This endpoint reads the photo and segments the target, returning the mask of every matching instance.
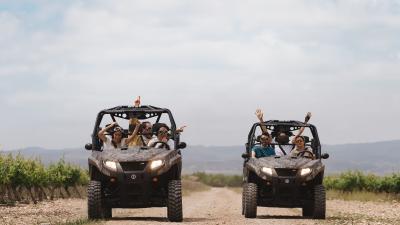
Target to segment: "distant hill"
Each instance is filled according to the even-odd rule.
[[[380,174],[385,174],[395,172],[400,172],[400,140],[388,141],[372,143],[332,145],[324,145],[322,150],[330,154],[330,158],[324,161],[327,168],[327,173],[335,173],[347,170],[360,170]],[[218,147],[214,146],[190,146],[186,149],[182,150],[183,159],[183,172],[188,173],[200,171],[215,173],[223,173],[238,174],[242,172],[243,160],[240,155],[244,152],[244,146],[222,146]],[[14,154],[19,153],[27,157],[39,158],[46,164],[57,161],[62,157],[68,162],[87,168],[87,159],[90,153],[82,148],[60,149],[46,149],[38,147],[32,147],[19,150],[5,151],[5,153],[10,152]]]

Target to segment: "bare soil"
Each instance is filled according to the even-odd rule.
[[[185,195],[183,199],[184,211],[184,220],[182,224],[268,224],[302,224],[306,225],[313,224],[387,224],[393,225],[400,224],[400,203],[396,202],[366,202],[335,200],[327,200],[327,220],[320,220],[304,219],[301,215],[301,209],[269,208],[258,207],[257,219],[246,219],[241,214],[241,194],[226,188],[211,188],[210,190],[201,192],[196,192],[189,195]],[[86,200],[80,199],[71,199],[40,203],[36,205],[21,205],[14,207],[8,207],[0,206],[0,224],[39,224],[43,223],[54,224],[86,218]],[[166,208],[150,208],[148,209],[113,209],[113,218],[107,221],[98,221],[97,224],[115,225],[144,224],[172,224],[166,220]]]
[[[0,206],[0,224],[16,224],[20,225],[37,224],[53,224],[64,223],[68,221],[74,221],[86,217],[86,200],[82,199],[59,199],[61,200],[39,202],[38,204],[18,204],[15,206]]]

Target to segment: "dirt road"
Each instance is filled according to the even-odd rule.
[[[268,224],[302,224],[306,225],[311,224],[400,224],[400,203],[374,203],[370,202],[366,203],[349,201],[331,200],[327,201],[327,219],[322,221],[301,218],[301,209],[263,208],[258,206],[258,217],[255,219],[246,219],[241,214],[241,194],[225,188],[212,188],[211,191],[195,193],[183,199],[184,209],[184,224]],[[103,223],[107,225],[136,224],[171,224],[165,219],[166,215],[166,208],[160,208],[158,209],[120,210],[114,210],[115,219]]]
[[[313,224],[389,224],[393,225],[400,224],[400,203],[394,202],[365,202],[333,200],[327,201],[327,219],[319,221],[301,218],[301,209],[258,208],[258,217],[255,219],[245,219],[241,214],[241,194],[226,188],[213,188],[208,191],[193,193],[183,198],[184,210],[184,220],[183,224],[275,224],[302,224],[306,225]],[[0,224],[39,224],[45,222],[49,222],[53,225],[57,221],[65,222],[80,218],[86,218],[86,200],[64,200],[48,203],[42,203],[33,208],[32,205],[24,207],[22,214],[17,217],[17,213],[18,207],[0,207]],[[147,209],[113,209],[113,219],[106,221],[100,221],[95,224],[115,225],[144,224],[148,225],[153,224],[166,224],[170,225],[166,218],[166,208],[151,208]],[[45,208],[42,204],[48,204]]]

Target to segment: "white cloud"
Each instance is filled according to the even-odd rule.
[[[142,95],[145,103],[173,108],[178,122],[190,125],[184,136],[190,144],[208,144],[227,145],[244,143],[250,124],[255,121],[253,113],[256,107],[264,108],[269,118],[302,119],[304,112],[313,111],[315,116],[313,120],[320,128],[325,143],[338,143],[399,138],[394,129],[381,124],[364,123],[367,120],[381,120],[387,123],[393,122],[400,109],[395,103],[400,94],[396,87],[400,83],[397,73],[400,68],[397,55],[400,48],[398,41],[400,17],[395,13],[400,9],[398,1],[275,1],[232,2],[228,1],[122,1],[116,2],[102,1],[85,2],[76,1],[60,5],[55,3],[39,5],[37,11],[23,14],[10,11],[0,11],[0,33],[0,48],[0,103],[12,112],[0,114],[9,129],[0,131],[0,136],[9,138],[0,141],[6,149],[34,145],[49,147],[72,147],[86,142],[96,113],[100,109],[114,105],[130,103],[136,95]],[[22,129],[11,129],[25,117],[36,118],[25,121]],[[378,136],[370,130],[385,130]],[[47,136],[36,131],[39,126]],[[20,135],[24,136],[24,143],[20,143]]]

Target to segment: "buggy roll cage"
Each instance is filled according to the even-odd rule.
[[[292,132],[298,130],[302,127],[306,127],[310,129],[311,133],[313,136],[313,140],[311,144],[312,146],[313,152],[315,155],[317,160],[321,158],[321,146],[320,141],[318,135],[317,129],[314,125],[310,124],[307,124],[303,122],[292,120],[288,121],[272,120],[268,120],[270,121],[260,122],[254,123],[248,135],[248,141],[246,144],[246,154],[250,154],[252,148],[255,144],[256,140],[255,133],[257,127],[265,126],[268,130],[275,131],[274,129],[277,127],[285,127],[289,128],[286,132]]]
[[[160,119],[163,114],[167,114],[171,125],[170,129],[171,133],[170,139],[174,140],[175,150],[179,142],[179,133],[176,132],[176,124],[172,115],[169,109],[156,107],[149,105],[145,105],[138,107],[128,106],[124,106],[118,106],[100,111],[97,116],[92,136],[92,140],[93,150],[100,151],[101,147],[101,142],[97,135],[100,130],[100,124],[102,120],[104,115],[110,115],[111,118],[115,123],[116,119],[114,118],[120,118],[128,120],[132,118],[142,119],[140,120],[149,119],[154,117],[158,117],[157,118],[155,123],[159,123]]]

